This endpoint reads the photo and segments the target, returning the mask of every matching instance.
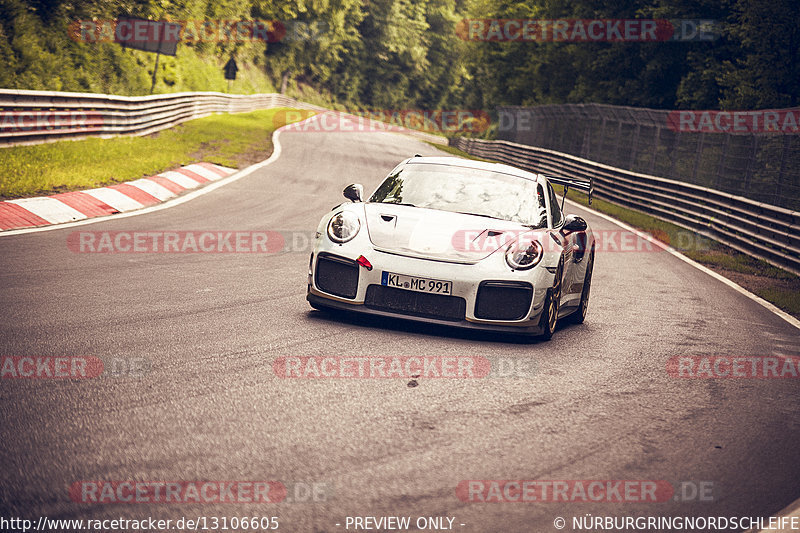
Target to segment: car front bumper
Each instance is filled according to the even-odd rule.
[[[542,333],[539,323],[548,287],[552,287],[554,275],[544,266],[545,260],[529,271],[513,271],[507,266],[501,249],[474,264],[457,263],[417,258],[376,250],[365,236],[359,235],[355,240],[341,245],[333,243],[323,237],[318,240],[310,262],[307,300],[314,305],[386,317],[391,317],[457,327],[490,331],[534,335]],[[415,311],[391,309],[374,305],[376,300],[367,298],[371,286],[381,286],[383,272],[448,281],[452,282],[452,297],[464,299],[463,316],[442,318],[432,313],[429,307],[423,315]],[[511,320],[492,320],[475,316],[481,282],[509,282],[518,286],[529,285],[531,289],[530,303],[519,318]],[[325,290],[326,280],[317,279],[319,260],[326,257],[341,261],[343,269],[348,261],[351,266],[345,271],[345,277],[354,276],[353,267],[357,270],[357,281],[352,282],[352,288],[345,291]],[[372,264],[371,270],[354,262],[362,254]],[[413,292],[402,289],[393,289],[394,291]],[[372,296],[377,291],[373,287]]]

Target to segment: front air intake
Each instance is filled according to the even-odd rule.
[[[520,320],[526,317],[530,309],[533,293],[533,288],[531,284],[526,282],[504,281],[484,281],[479,286],[475,310],[475,317],[479,319],[492,320]]]
[[[359,268],[357,263],[352,260],[338,256],[323,253],[318,256],[316,267],[316,271],[314,280],[317,288],[326,293],[348,299],[355,299],[358,287]]]

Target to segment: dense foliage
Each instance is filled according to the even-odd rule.
[[[234,54],[241,70],[231,89],[236,92],[260,92],[278,89],[287,81],[290,92],[307,87],[340,103],[383,108],[450,108],[493,109],[498,105],[533,105],[546,103],[593,102],[660,108],[711,108],[744,109],[800,106],[800,11],[793,0],[234,0],[0,0],[0,87],[133,94],[148,94],[155,55],[123,48],[115,43],[86,43],[70,39],[68,28],[76,20],[108,20],[124,15],[173,20],[278,20],[306,30],[277,42],[181,42],[176,57],[162,57],[158,66],[156,92],[191,90],[229,90],[220,67]],[[455,30],[460,20],[477,18],[586,19],[632,18],[717,20],[718,39],[708,42],[484,42],[461,39]]]

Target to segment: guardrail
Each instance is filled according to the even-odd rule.
[[[778,267],[800,275],[800,212],[790,210],[692,184],[624,170],[555,151],[504,141],[490,141],[460,137],[450,139],[450,145],[476,156],[510,164],[533,172],[560,177],[577,177],[594,180],[595,196],[646,213],[725,244],[745,254],[762,259]]]
[[[323,108],[300,102],[281,94],[234,95],[212,92],[177,93],[135,97],[98,94],[0,89],[0,147],[25,144],[34,144],[62,140],[76,140],[92,136],[143,135],[172,127],[182,122],[218,113],[236,113],[278,107],[289,107],[319,110]]]
[[[278,107],[290,107],[324,112],[330,109],[299,101],[278,93],[247,95],[235,95],[213,92],[191,92],[132,97],[100,94],[0,89],[0,148],[11,146],[36,144],[64,140],[78,140],[93,136],[108,137],[119,135],[145,135],[172,127],[183,122],[217,113],[238,113]],[[408,134],[429,142],[447,144],[447,138],[415,130],[407,130]],[[346,112],[336,111],[336,113],[358,119]]]
[[[796,211],[800,210],[800,139],[796,125],[800,107],[743,112],[664,110],[590,103],[586,104],[557,104],[528,107],[497,107],[499,124],[497,139],[556,151],[630,171],[686,182]]]

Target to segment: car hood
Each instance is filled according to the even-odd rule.
[[[462,263],[475,263],[513,242],[523,233],[532,233],[531,229],[518,223],[479,216],[454,213],[445,211],[384,203],[366,203],[364,207],[370,240],[376,249],[407,256]]]

